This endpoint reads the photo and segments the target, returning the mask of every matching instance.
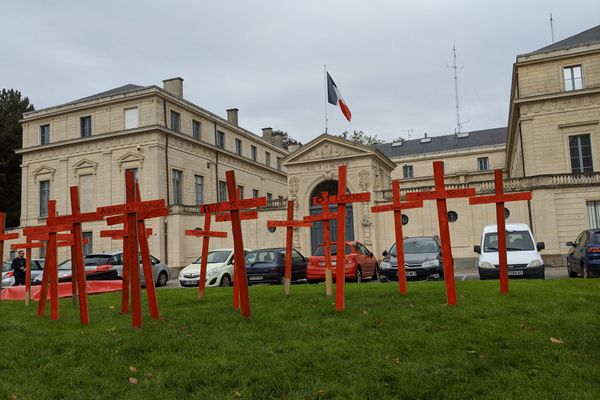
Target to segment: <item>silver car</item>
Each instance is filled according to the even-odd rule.
[[[12,265],[11,261],[7,261],[2,264],[2,277],[1,286],[6,287],[13,286],[15,282],[11,266]],[[43,259],[31,259],[31,282],[34,282],[37,276],[42,274],[45,260]]]
[[[85,256],[85,263],[86,269],[91,267],[95,268],[98,266],[105,265],[114,267],[117,271],[120,278],[122,278],[122,269],[123,265],[122,256],[123,255],[122,251],[114,251],[116,252],[96,253],[89,254]],[[170,278],[169,267],[156,258],[150,255],[153,279],[156,287],[165,286]],[[143,271],[143,266],[140,261],[139,269],[140,269],[141,286],[145,286],[145,279]]]

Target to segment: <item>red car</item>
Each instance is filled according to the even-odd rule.
[[[370,251],[362,244],[356,241],[348,241],[345,247],[345,276],[346,280],[354,280],[358,282],[362,281],[364,277],[371,277],[371,279],[378,279],[378,264],[376,259]],[[306,271],[306,277],[309,282],[325,281],[325,246],[321,245],[316,249],[314,253],[309,259]],[[334,281],[336,276],[336,259],[337,249],[335,244],[331,244],[331,251],[332,274]]]

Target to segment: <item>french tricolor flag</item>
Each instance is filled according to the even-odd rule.
[[[351,113],[340,92],[335,83],[327,71],[327,80],[328,102],[331,104],[340,106],[342,112],[347,120],[350,121],[351,119]]]

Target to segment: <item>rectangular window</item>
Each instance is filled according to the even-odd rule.
[[[268,193],[268,191],[266,195],[267,202],[271,202],[273,199],[273,197],[272,193]]]
[[[127,109],[124,110],[125,114],[125,129],[129,129],[138,128],[139,126],[139,122],[138,109],[136,106],[135,108],[131,108]]]
[[[583,88],[582,75],[581,65],[565,67],[564,66],[563,71],[564,83],[565,91],[569,91],[578,90]]]
[[[172,204],[182,204],[182,171],[176,170],[172,170],[172,177],[173,195]]]
[[[489,158],[487,157],[479,157],[481,158],[477,158],[478,171],[485,171],[489,170]]]
[[[50,198],[50,180],[39,181],[39,197],[40,201],[39,208],[39,217],[48,217],[48,202]]]
[[[200,140],[201,138],[201,123],[198,121],[193,120],[192,123],[192,128],[193,138],[197,140]]]
[[[251,158],[253,161],[257,161],[257,147],[253,145],[251,147]]]
[[[79,180],[80,208],[81,212],[90,212],[95,210],[94,203],[94,182],[92,174],[88,174],[84,175],[79,175]]]
[[[43,241],[43,247],[39,249],[39,258],[42,259],[46,257],[47,241]]]
[[[225,181],[219,181],[219,197],[218,202],[227,201],[228,196],[227,195],[227,185]]]
[[[41,125],[40,128],[40,144],[42,145],[49,144],[50,142],[50,126],[51,125],[47,124],[45,125]]]
[[[82,232],[82,238],[84,239],[83,248],[83,254],[84,256],[92,253],[93,251],[93,233],[91,232]],[[87,243],[84,242],[87,240]]]
[[[177,132],[180,132],[180,126],[181,114],[177,112],[172,110],[170,111],[171,129]]]
[[[216,132],[215,143],[218,148],[224,149],[225,147],[225,133],[221,131],[218,131]]]
[[[235,141],[236,154],[240,156],[242,156],[242,142],[241,140],[236,138]]]
[[[405,179],[414,177],[413,170],[413,166],[411,165],[404,165],[403,168],[403,178]]]
[[[277,157],[277,170],[281,171],[282,167],[282,159],[281,157]]]
[[[244,199],[244,186],[240,185],[237,186],[238,194],[238,199]]]
[[[600,228],[600,201],[588,201],[586,203],[588,218],[588,227],[591,229],[595,229]]]
[[[590,136],[589,134],[570,136],[569,139],[570,156],[572,169],[572,174],[582,174],[593,173],[592,150]]]
[[[203,177],[198,175],[195,175],[195,199],[196,203],[194,204],[198,205],[203,204]]]
[[[270,166],[271,164],[271,154],[269,152],[265,152],[265,165]]]
[[[80,117],[80,129],[81,137],[90,137],[92,133],[92,121],[91,116]]]
[[[259,196],[259,190],[255,189],[253,189],[253,198],[258,198]]]

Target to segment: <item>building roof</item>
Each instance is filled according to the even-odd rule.
[[[582,32],[557,42],[534,51],[526,54],[527,55],[531,55],[538,54],[564,49],[600,43],[600,25],[594,27]]]
[[[133,84],[127,84],[122,86],[115,88],[102,92],[82,98],[66,103],[67,104],[77,103],[85,101],[94,100],[94,99],[106,97],[142,89],[147,87]]]
[[[427,142],[422,142],[422,138],[403,141],[401,146],[396,143],[385,143],[376,146],[379,151],[390,158],[441,152],[489,146],[506,144],[507,127],[496,128],[469,132],[468,136],[459,137],[455,134],[441,136],[427,137],[432,140]]]

